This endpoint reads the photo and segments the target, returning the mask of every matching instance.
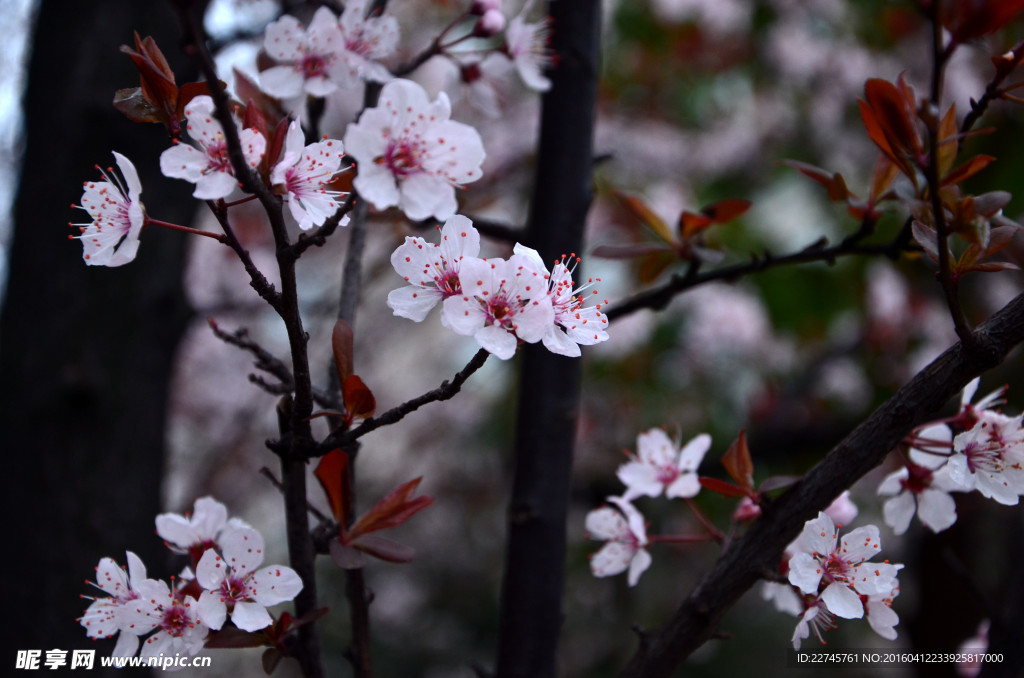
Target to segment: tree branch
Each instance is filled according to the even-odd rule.
[[[761,577],[761,573],[776,566],[786,545],[797,535],[805,522],[827,506],[840,492],[880,463],[912,428],[928,420],[972,379],[1001,362],[1010,350],[1024,340],[1024,294],[1019,295],[977,329],[977,342],[972,348],[958,342],[908,382],[833,449],[793,487],[769,505],[747,533],[726,550],[662,629],[644,634],[640,648],[622,672],[620,678],[667,678],[681,662],[715,634],[725,612]]]

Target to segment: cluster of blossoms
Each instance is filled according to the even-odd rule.
[[[695,541],[695,538],[663,537],[648,537],[643,516],[632,502],[639,496],[677,498],[690,499],[699,493],[701,486],[696,472],[711,444],[711,437],[704,432],[682,446],[672,441],[664,431],[657,428],[638,434],[636,454],[617,470],[617,475],[627,488],[621,497],[608,497],[607,501],[616,507],[604,506],[589,512],[584,520],[588,537],[606,543],[590,559],[591,572],[598,577],[613,576],[628,570],[628,584],[634,587],[641,574],[651,565],[651,557],[646,548],[651,541]]]
[[[348,0],[339,19],[328,7],[319,7],[307,28],[295,18],[287,14],[267,27],[264,40],[264,49],[270,57],[281,64],[260,73],[260,83],[263,90],[272,96],[283,99],[291,99],[305,94],[322,97],[339,89],[351,89],[367,81],[387,82],[392,76],[379,61],[395,53],[399,37],[398,23],[393,17],[384,15],[367,17],[369,0]]]
[[[593,278],[580,287],[575,286],[572,275],[578,260],[574,257],[559,259],[549,272],[536,250],[517,244],[510,259],[479,258],[480,236],[470,220],[462,215],[453,215],[440,228],[441,242],[436,244],[411,235],[392,254],[391,261],[396,271],[409,284],[390,293],[387,301],[395,315],[419,322],[440,302],[442,324],[461,335],[474,337],[480,346],[503,360],[513,356],[520,340],[530,343],[542,342],[551,352],[572,357],[581,356],[580,345],[592,345],[607,340],[607,318],[600,310],[600,305],[586,306],[579,293],[594,284]]]
[[[97,567],[95,586],[109,596],[95,598],[79,621],[91,639],[118,637],[112,656],[127,657],[135,655],[141,639],[145,637],[140,656],[146,657],[178,653],[195,655],[203,648],[210,632],[222,629],[229,615],[235,627],[248,632],[260,631],[275,623],[266,608],[293,599],[302,589],[302,581],[292,569],[284,566],[262,567],[264,542],[259,532],[237,518],[228,520],[226,507],[210,497],[196,500],[192,515],[162,514],[156,518],[157,533],[174,552],[190,555],[190,566],[170,583],[148,578],[145,566],[133,552],[127,552],[127,572],[111,558],[102,558]]]
[[[898,534],[905,533],[914,514],[932,531],[939,532],[954,524],[957,516],[952,492],[968,492],[976,490],[985,497],[1006,505],[1016,505],[1024,491],[1024,429],[1021,415],[1009,417],[994,409],[1001,402],[1005,387],[992,392],[976,403],[971,403],[980,381],[976,378],[964,389],[958,414],[945,420],[926,424],[913,432],[906,442],[907,453],[903,467],[887,476],[878,488],[878,494],[887,497],[883,509],[886,523]]]

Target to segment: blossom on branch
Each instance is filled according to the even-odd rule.
[[[307,30],[295,17],[285,15],[267,27],[264,39],[264,48],[270,57],[283,64],[268,69],[260,73],[260,86],[268,95],[287,100],[305,92],[309,95],[323,97],[335,91],[338,86],[331,74],[341,67],[339,55],[344,45],[344,39],[336,17],[327,7],[319,7],[315,13]]]
[[[616,475],[628,487],[623,497],[628,500],[641,496],[658,497],[664,492],[667,498],[689,498],[697,495],[701,487],[696,471],[711,445],[711,436],[702,432],[681,448],[668,437],[664,430],[656,428],[637,435],[637,453],[631,457],[631,461],[620,467]]]
[[[950,478],[963,489],[968,490],[976,489],[984,496],[1006,505],[1016,505],[1019,501],[1019,495],[1024,494],[1024,431],[1022,427],[1022,415],[1013,418],[989,411],[984,411],[981,417],[971,429],[956,436],[953,441],[954,454],[948,462]]]
[[[220,539],[219,550],[211,549],[205,552],[196,569],[196,580],[204,590],[198,601],[198,615],[201,621],[211,629],[218,630],[222,627],[229,613],[235,626],[245,631],[255,631],[266,627],[274,622],[265,607],[292,600],[301,590],[304,585],[295,570],[284,566],[270,566],[255,570],[263,561],[264,540],[258,531],[251,528],[243,528],[230,531]]]
[[[239,518],[228,519],[227,507],[211,497],[203,497],[195,500],[193,512],[190,516],[171,513],[159,514],[155,520],[157,534],[173,552],[189,555],[193,565],[197,564],[207,549],[218,547],[221,536],[231,530],[250,527]]]
[[[395,315],[419,322],[442,300],[462,293],[459,275],[463,258],[476,258],[480,248],[480,235],[470,220],[463,215],[452,215],[440,229],[441,241],[437,245],[419,237],[407,236],[405,242],[396,249],[391,256],[391,262],[395,270],[409,285],[389,292],[387,303]]]
[[[860,597],[891,593],[897,573],[902,565],[866,562],[880,551],[878,527],[871,525],[854,530],[837,543],[838,531],[831,518],[821,511],[817,518],[806,522],[798,546],[804,550],[795,554],[789,561],[789,582],[806,594],[819,596],[829,611],[837,616],[849,619],[864,617],[864,606]]]
[[[641,574],[650,566],[652,559],[646,548],[648,542],[642,514],[627,500],[617,497],[609,497],[608,501],[614,504],[619,510],[606,506],[590,511],[585,518],[585,527],[589,538],[606,542],[600,550],[591,556],[590,563],[593,576],[602,577],[613,576],[628,569],[628,582],[630,586],[635,586]]]
[[[389,56],[395,52],[399,38],[399,27],[396,19],[389,15],[367,16],[368,0],[348,0],[339,21],[343,48],[338,52],[339,62],[338,68],[332,69],[332,76],[340,87],[347,89],[354,88],[365,81],[386,82],[391,79],[390,72],[377,61]]]
[[[572,275],[580,259],[571,254],[569,258],[571,268],[566,265],[564,255],[554,266],[549,274],[537,251],[517,243],[513,252],[532,258],[539,269],[544,270],[548,281],[548,289],[554,312],[554,322],[547,329],[543,338],[544,346],[554,353],[571,357],[579,357],[581,353],[579,346],[596,344],[607,340],[608,319],[600,310],[601,304],[587,307],[579,293],[593,285],[595,280],[590,278],[585,285],[575,288]]]
[[[464,259],[458,276],[463,294],[446,298],[443,303],[443,322],[459,335],[472,336],[484,348],[501,359],[508,359],[515,353],[519,340],[531,343],[540,341],[554,321],[554,312],[547,288],[546,271],[537,267],[533,258],[520,254],[515,254],[509,259]]]
[[[332,190],[326,187],[339,171],[344,154],[342,141],[334,139],[325,139],[307,146],[299,121],[294,121],[289,125],[282,159],[271,171],[271,183],[285,190],[284,200],[301,229],[306,230],[321,225],[339,209],[340,205],[336,198],[342,195],[341,191]],[[348,223],[346,216],[341,225]]]
[[[111,656],[126,657],[134,655],[138,647],[138,633],[127,619],[123,611],[139,596],[137,589],[146,578],[146,568],[139,558],[133,552],[126,552],[128,570],[127,574],[112,558],[102,558],[96,568],[96,582],[91,584],[110,595],[107,597],[95,598],[83,615],[77,620],[86,630],[88,638],[110,638],[119,633],[119,637]]]
[[[111,167],[106,171],[99,168],[104,181],[85,183],[80,208],[88,212],[93,221],[88,224],[70,224],[80,229],[80,235],[72,237],[82,241],[84,259],[87,265],[95,265],[115,267],[128,263],[135,258],[139,244],[139,238],[146,219],[143,205],[140,200],[142,189],[136,168],[126,157],[113,151],[117,163],[125,182],[120,182]]]
[[[518,15],[510,20],[506,32],[506,50],[524,83],[531,89],[541,92],[547,91],[551,86],[551,81],[542,73],[553,64],[554,60],[548,45],[549,27],[547,18],[531,24],[524,19],[533,6],[535,0],[528,0]]]
[[[397,79],[387,83],[381,91],[378,106],[364,111],[357,123],[349,124],[344,139],[346,150],[357,162],[357,174],[353,184],[358,193],[380,210],[397,205],[410,219],[420,220],[432,217],[445,220],[456,212],[455,188],[481,178],[480,166],[485,156],[480,135],[470,126],[450,120],[450,102],[443,92],[431,103],[424,89],[412,81]]]
[[[178,589],[172,589],[166,582],[149,579],[139,584],[137,588],[139,596],[133,603],[125,608],[124,615],[127,622],[142,636],[156,628],[156,633],[145,639],[140,656],[147,657],[180,653],[195,655],[202,649],[209,629],[198,617],[196,601],[193,597],[184,594]]]
[[[194,98],[185,108],[188,134],[201,148],[179,143],[163,152],[160,158],[161,171],[166,177],[183,179],[197,184],[193,196],[198,199],[211,200],[225,198],[234,190],[238,183],[229,155],[223,128],[215,117],[213,100],[208,96],[202,95]],[[246,163],[252,168],[257,167],[265,151],[266,141],[262,134],[253,129],[239,129],[239,137]]]

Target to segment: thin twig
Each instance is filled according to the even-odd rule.
[[[338,431],[327,437],[314,452],[314,456],[321,456],[335,449],[352,443],[364,435],[380,427],[396,423],[412,412],[424,405],[432,402],[448,400],[460,391],[462,386],[469,377],[481,367],[490,355],[485,349],[480,349],[463,369],[454,376],[451,381],[444,381],[439,387],[410,400],[378,416],[366,420],[358,426],[348,431]]]

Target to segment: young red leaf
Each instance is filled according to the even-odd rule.
[[[684,241],[701,231],[714,224],[715,220],[710,216],[703,214],[694,214],[685,210],[680,216],[678,226],[679,239]]]
[[[338,384],[343,384],[347,378],[353,373],[353,356],[354,336],[351,328],[345,320],[339,319],[335,324],[332,334],[332,348],[339,380]]]
[[[704,215],[708,216],[714,223],[724,223],[737,218],[750,209],[752,203],[750,201],[738,199],[726,199],[704,207],[701,211]]]
[[[948,109],[939,126],[938,133],[939,144],[938,149],[938,162],[939,176],[945,176],[953,166],[958,150],[957,127],[955,109],[955,103]]]
[[[422,478],[418,477],[399,486],[392,491],[355,522],[351,529],[345,532],[343,542],[351,543],[360,536],[376,531],[394,528],[404,523],[416,513],[434,503],[430,496],[421,496],[411,500],[411,498]]]
[[[973,176],[983,169],[995,159],[995,157],[986,155],[979,155],[972,158],[950,172],[941,179],[941,186],[948,186],[957,184]]]
[[[396,563],[403,563],[411,561],[415,554],[414,549],[389,539],[375,535],[363,535],[350,544],[355,548],[379,559]]]
[[[908,97],[914,96],[901,78],[898,87],[885,80],[874,78],[865,82],[865,95],[876,120],[892,151],[914,156],[921,146],[917,128],[911,118],[912,105],[908,106]]]
[[[749,495],[744,489],[722,480],[710,477],[700,476],[699,481],[702,486],[707,489],[727,497],[741,497]]]
[[[738,485],[748,491],[752,491],[754,487],[753,478],[753,464],[746,439],[745,430],[741,430],[737,439],[729,448],[722,459],[722,463],[729,474]]]
[[[158,123],[163,121],[160,113],[144,95],[141,87],[116,90],[113,102],[114,108],[134,122],[147,122]]]
[[[348,455],[340,449],[336,449],[323,456],[318,464],[314,473],[325,492],[333,515],[338,523],[343,526],[347,524],[347,516],[343,514],[347,505],[346,496],[349,485]]]
[[[638,219],[654,231],[657,236],[667,243],[673,244],[675,240],[670,228],[655,212],[640,199],[618,191],[614,191],[614,194],[628,210]]]
[[[375,398],[370,390],[358,376],[353,374],[346,377],[342,385],[342,394],[346,409],[350,415],[360,418],[369,418],[374,413],[376,406]]]
[[[643,257],[640,263],[639,274],[640,281],[646,284],[652,282],[658,278],[669,266],[678,261],[678,257],[674,253],[667,251],[661,251],[648,254]]]

